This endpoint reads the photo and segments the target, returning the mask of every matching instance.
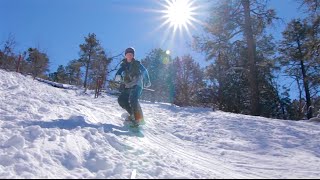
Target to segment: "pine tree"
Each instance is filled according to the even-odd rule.
[[[66,72],[65,67],[62,65],[60,65],[57,70],[56,77],[56,79],[57,77],[56,82],[61,83],[67,83],[68,79],[67,81],[68,76]]]
[[[92,65],[92,61],[98,58],[99,58],[100,51],[102,51],[102,48],[100,44],[99,40],[97,40],[96,35],[93,33],[89,33],[87,37],[85,37],[85,43],[80,45],[80,60],[85,68],[85,74],[84,85],[85,91],[88,87],[88,81],[90,66]]]
[[[257,74],[256,57],[256,51],[255,42],[254,38],[252,21],[250,16],[251,14],[250,0],[241,0],[242,5],[244,9],[244,17],[245,21],[244,26],[244,34],[246,38],[246,42],[248,47],[248,60],[250,74],[249,72],[249,81],[251,93],[251,105],[252,115],[260,115],[260,109],[259,96],[258,81],[257,77],[258,73]]]
[[[307,11],[306,12],[313,16],[319,16],[320,12],[320,1],[318,0],[298,0],[298,2],[300,2],[302,6],[306,6],[307,7]]]
[[[45,53],[41,52],[36,48],[29,48],[28,51],[28,57],[26,60],[28,64],[28,67],[26,71],[31,74],[34,78],[39,77],[46,77],[45,71],[46,72],[47,72],[49,67],[49,59],[47,55]]]
[[[149,93],[146,92],[143,96],[143,99],[149,100],[153,102],[157,101],[160,102],[168,102],[172,103],[174,95],[173,79],[172,66],[172,61],[170,56],[166,54],[165,50],[159,49],[153,49],[141,62],[148,70],[152,87],[152,88],[156,90],[155,92]]]
[[[309,40],[308,33],[310,27],[305,19],[304,21],[299,19],[295,19],[290,22],[287,27],[283,34],[284,39],[281,41],[280,51],[282,55],[281,60],[282,65],[286,66],[286,72],[291,76],[296,76],[301,80],[303,84],[306,101],[307,118],[309,119],[312,118],[312,110],[311,106],[312,106],[310,85],[310,74],[315,73],[320,74],[315,71],[316,66],[312,66],[313,62],[308,55],[310,52]],[[297,72],[298,69],[299,75],[295,74],[290,74],[293,72]]]
[[[101,81],[102,85],[103,85],[105,84],[105,80],[107,76],[108,66],[110,63],[110,59],[108,59],[106,54],[105,53],[102,49],[99,49],[97,52],[96,58],[92,60],[90,68],[90,73],[91,85],[92,89],[95,88],[96,88],[97,81]]]
[[[175,87],[174,105],[175,104],[181,106],[193,106],[191,105],[198,106],[200,103],[197,94],[199,93],[201,89],[205,87],[205,83],[203,82],[204,78],[204,75],[202,70],[200,67],[199,63],[196,63],[194,59],[189,55],[185,56],[181,57],[183,58],[178,58],[174,59],[174,61],[173,65],[175,68],[174,72],[175,72],[174,78],[175,77],[174,83]]]
[[[68,76],[68,83],[72,85],[75,85],[80,86],[82,82],[82,74],[81,70],[82,64],[79,60],[73,60],[69,62],[65,69]]]
[[[8,38],[5,42],[3,46],[3,50],[1,51],[0,52],[0,68],[10,71],[15,71],[16,67],[17,58],[14,53],[14,50],[16,42],[14,37],[11,33]]]
[[[267,64],[268,59],[264,58],[260,58],[260,54],[269,53],[257,49],[259,39],[265,39],[265,28],[269,25],[276,19],[274,11],[266,8],[266,2],[261,0],[243,0],[239,1],[233,0],[223,0],[217,2],[212,9],[210,18],[204,29],[208,32],[208,36],[202,38],[196,37],[196,48],[201,51],[207,53],[207,60],[213,60],[213,65],[209,67],[208,72],[214,73],[211,77],[212,81],[217,81],[219,105],[220,108],[228,111],[246,113],[250,110],[249,114],[256,115],[265,114],[260,111],[263,105],[260,90],[267,81],[270,85],[270,81],[262,78],[268,78],[265,70],[273,67],[269,66],[261,68],[260,64]],[[229,88],[237,86],[239,88]],[[231,101],[229,97],[233,97],[230,104]]]

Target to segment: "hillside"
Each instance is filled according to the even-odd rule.
[[[84,95],[81,90],[71,89],[59,89],[20,74],[0,70],[0,178],[138,178],[308,178],[320,178],[320,129],[318,123],[306,121],[288,121],[248,116],[217,111],[213,113],[210,109],[200,108],[183,108],[162,103],[141,102],[147,124],[144,126],[141,134],[129,131],[123,124],[122,116],[124,112],[117,103],[117,97],[105,95],[95,100],[93,94]]]

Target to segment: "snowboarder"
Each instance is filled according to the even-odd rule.
[[[125,59],[123,59],[119,69],[116,74],[115,81],[124,83],[120,89],[121,94],[119,95],[118,100],[119,105],[129,113],[128,119],[132,121],[134,126],[138,126],[144,123],[144,119],[142,110],[140,105],[138,101],[142,93],[142,89],[145,87],[150,87],[151,85],[149,75],[147,70],[139,61],[134,59],[135,52],[134,48],[130,47],[125,50]]]

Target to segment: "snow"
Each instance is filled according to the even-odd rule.
[[[129,131],[123,124],[123,117],[124,110],[119,107],[116,96],[104,95],[97,99],[93,98],[95,93],[83,94],[81,89],[61,89],[19,74],[0,70],[0,178],[129,178],[320,178],[320,134],[319,121],[288,121],[248,116],[217,111],[213,112],[209,109],[203,108],[183,108],[163,103],[140,102],[146,119],[146,124],[140,133]]]
[[[41,82],[47,83],[48,84],[54,87],[66,89],[78,89],[76,86],[64,84],[58,83],[43,79],[39,78],[34,78],[37,80]]]

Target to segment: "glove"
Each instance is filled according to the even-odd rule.
[[[120,82],[122,79],[121,75],[116,75],[115,80],[115,81]]]
[[[144,85],[147,89],[148,88],[151,86],[151,82],[150,81],[146,81]]]
[[[138,81],[141,79],[137,76],[133,77],[132,76],[131,82],[125,83],[125,88],[131,88],[138,84]]]
[[[125,84],[120,84],[119,91],[119,92],[123,92],[125,89]]]
[[[126,83],[125,86],[125,88],[131,88],[135,86],[136,84],[131,82],[130,83]]]

